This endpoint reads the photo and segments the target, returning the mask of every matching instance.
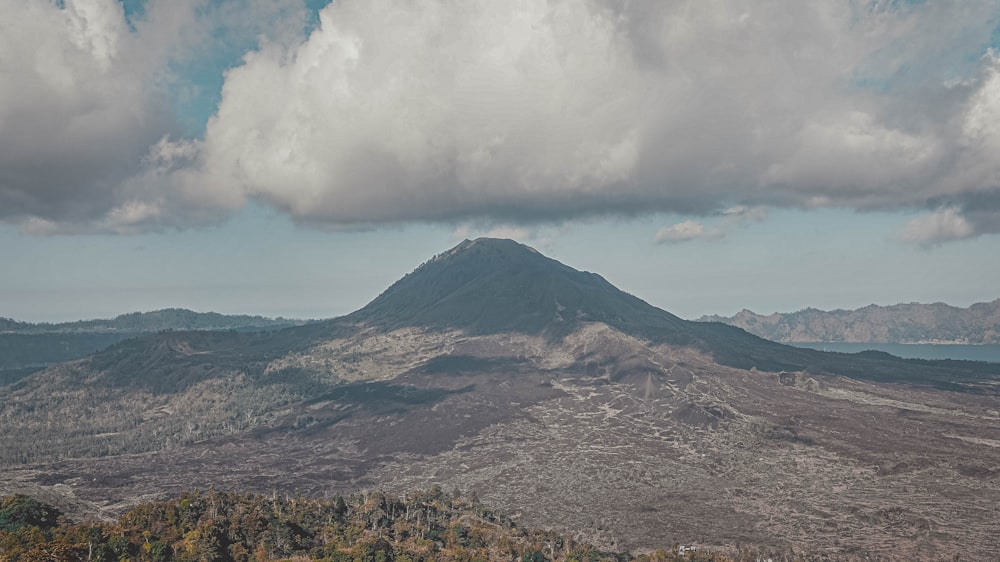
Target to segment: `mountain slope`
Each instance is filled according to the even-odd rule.
[[[704,316],[699,321],[721,322],[732,325],[764,338],[781,342],[846,342],[869,343],[914,343],[935,342],[977,344],[1000,344],[1000,298],[991,302],[974,304],[967,308],[958,308],[941,303],[927,304],[910,303],[887,306],[870,305],[861,309],[825,311],[810,308],[795,312],[761,315],[745,309],[732,317]]]
[[[619,290],[597,274],[578,271],[543,255],[531,248],[510,240],[478,239],[465,241],[449,251],[435,257],[391,286],[372,302],[345,319],[384,328],[411,326],[441,329],[458,329],[477,334],[507,332],[564,334],[583,322],[603,322],[627,331],[646,331],[650,330],[683,331],[688,324],[683,320]]]

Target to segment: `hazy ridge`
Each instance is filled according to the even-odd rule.
[[[0,317],[0,385],[14,382],[26,375],[46,366],[83,357],[127,339],[142,335],[166,331],[213,331],[226,330],[249,331],[274,330],[305,324],[303,320],[244,315],[226,315],[213,312],[206,313],[176,308],[124,314],[108,319],[96,319],[59,323],[31,323]]]
[[[870,305],[859,309],[826,311],[810,308],[794,312],[762,315],[746,309],[730,317],[715,315],[702,316],[698,321],[723,323],[738,327],[762,338],[780,342],[908,343],[1000,344],[1000,298],[991,302],[974,304],[965,309],[941,303],[926,304],[912,303],[887,306]]]
[[[305,324],[303,320],[246,315],[227,315],[214,312],[200,312],[179,308],[170,308],[147,312],[133,312],[106,319],[93,319],[59,323],[35,323],[19,321],[9,318],[0,317],[0,333],[37,334],[92,333],[120,332],[131,333],[144,333],[168,330],[218,330],[260,328],[279,328]]]

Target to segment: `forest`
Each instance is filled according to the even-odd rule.
[[[0,499],[0,560],[5,562],[68,561],[231,562],[248,561],[407,562],[432,561],[595,562],[654,562],[699,561],[707,562],[784,561],[812,559],[787,552],[770,552],[752,548],[739,548],[729,553],[686,549],[676,542],[648,553],[607,552],[558,532],[523,529],[506,516],[490,509],[478,500],[475,494],[446,493],[438,486],[401,497],[379,492],[369,492],[323,500],[214,491],[187,492],[174,499],[139,504],[114,522],[98,521],[70,522],[54,507],[20,494]]]

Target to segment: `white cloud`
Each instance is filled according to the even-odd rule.
[[[750,207],[741,205],[725,209],[717,214],[717,219],[714,226],[707,226],[702,222],[691,220],[678,223],[659,229],[654,236],[654,242],[658,244],[684,242],[696,240],[720,240],[747,226],[750,223],[764,221],[768,214],[768,209],[764,207]]]
[[[927,247],[951,241],[967,238],[975,233],[973,225],[954,208],[945,208],[934,212],[928,215],[911,220],[905,227],[900,235],[901,241]]]
[[[654,236],[654,242],[659,244],[668,243],[675,243],[703,239],[718,239],[724,236],[724,233],[718,229],[706,227],[703,223],[692,220],[688,220],[665,227],[661,228]]]
[[[320,28],[295,52],[270,47],[248,57],[246,65],[229,73],[220,110],[206,133],[207,162],[251,193],[288,210],[296,219],[348,223],[448,219],[482,215],[522,215],[532,207],[542,215],[563,216],[563,207],[579,198],[604,197],[606,187],[627,181],[637,161],[637,115],[643,111],[627,46],[616,41],[613,22],[592,13],[585,4],[524,2],[515,8],[494,2],[446,3],[438,2],[406,3],[383,0],[372,2],[339,2],[322,11]]]
[[[660,230],[660,241],[726,236],[773,207],[948,210],[976,233],[995,232],[1000,201],[1000,60],[984,50],[1000,20],[1000,9],[993,0],[959,0],[915,4],[794,0],[630,3],[613,0],[518,0],[510,4],[481,0],[339,0],[322,9],[319,28],[302,38],[300,12],[276,0],[222,3],[204,23],[197,0],[151,1],[148,18],[129,31],[114,0],[67,0],[65,10],[50,4],[0,0],[0,70],[22,76],[18,88],[0,86],[0,219],[58,232],[70,225],[120,231],[209,222],[258,197],[302,222],[336,229],[415,221],[533,225],[599,214],[672,212],[713,221],[687,221]],[[151,85],[177,82],[166,62],[219,47],[218,27],[266,36],[225,78],[221,102],[202,139],[181,139]]]
[[[886,79],[946,42],[958,53],[984,42],[998,13],[990,3],[963,4],[962,20],[928,29],[930,19],[950,16],[937,8],[871,9],[837,2],[740,4],[724,2],[632,6],[609,2],[525,1],[511,5],[477,0],[460,4],[439,0],[418,2],[342,0],[323,10],[321,27],[298,49],[264,48],[228,75],[222,104],[206,135],[206,163],[213,171],[306,222],[348,224],[476,218],[523,221],[556,219],[600,213],[663,211],[717,215],[729,206],[850,206],[862,209],[919,208],[932,199],[983,187],[984,174],[972,177],[954,162],[965,157],[993,170],[993,159],[977,152],[982,144],[952,124],[975,110],[991,85],[989,71],[972,69],[961,86],[939,82],[936,75],[879,90],[861,83]],[[901,113],[900,107],[915,104],[928,113]]]

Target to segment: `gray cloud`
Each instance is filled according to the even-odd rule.
[[[321,26],[299,41],[293,24],[246,56],[242,65],[227,72],[219,108],[200,140],[182,140],[156,121],[155,99],[138,88],[133,106],[142,124],[127,122],[106,133],[106,143],[121,147],[114,162],[89,154],[74,140],[64,151],[68,178],[93,168],[85,189],[76,200],[60,176],[43,182],[28,163],[46,161],[41,145],[10,158],[0,191],[16,212],[4,212],[3,220],[43,220],[57,228],[64,221],[77,221],[125,232],[178,221],[209,220],[253,198],[268,202],[303,223],[339,228],[412,221],[539,223],[599,214],[667,211],[710,218],[734,207],[849,207],[864,210],[927,209],[900,237],[919,244],[997,231],[995,216],[962,203],[974,196],[996,199],[1000,184],[1000,57],[984,49],[1000,19],[995,2],[973,0],[906,5],[860,2],[653,2],[540,0],[512,5],[486,1],[340,0],[321,11]],[[665,229],[663,241],[698,223],[705,232],[732,233],[737,222],[710,226],[696,220]],[[147,76],[114,59],[107,72],[125,72],[122,82],[144,84]],[[117,109],[119,97],[92,84],[96,98]],[[99,43],[87,43],[88,57],[107,49]],[[55,37],[68,46],[73,36],[69,27]],[[9,95],[0,99],[0,112],[10,107]],[[0,142],[15,144],[4,128]]]
[[[47,3],[6,1],[1,4],[5,15],[0,26],[0,68],[4,77],[0,82],[0,217],[6,220],[28,219],[75,222],[87,222],[99,216],[116,203],[115,186],[136,170],[147,146],[168,129],[169,121],[146,85],[153,80],[146,69],[124,68],[122,62],[134,48],[119,5],[113,2],[89,3],[68,2],[63,11]]]
[[[899,235],[901,241],[925,247],[936,246],[947,242],[969,238],[979,235],[1000,233],[1000,190],[987,190],[938,199],[932,203],[938,206],[932,213],[910,220]]]
[[[180,129],[171,98],[184,90],[173,70],[203,55],[221,33],[233,39],[263,33],[262,20],[271,22],[277,38],[287,37],[293,11],[270,1],[206,3],[200,0],[150,1],[144,18],[127,23],[121,4],[114,0],[67,0],[61,3],[0,0],[0,116],[0,221],[18,224],[25,232],[39,234],[63,232],[130,232],[213,222],[243,201],[204,189],[205,175],[179,169],[197,161],[198,142],[180,139]],[[298,14],[300,39],[303,14]]]

